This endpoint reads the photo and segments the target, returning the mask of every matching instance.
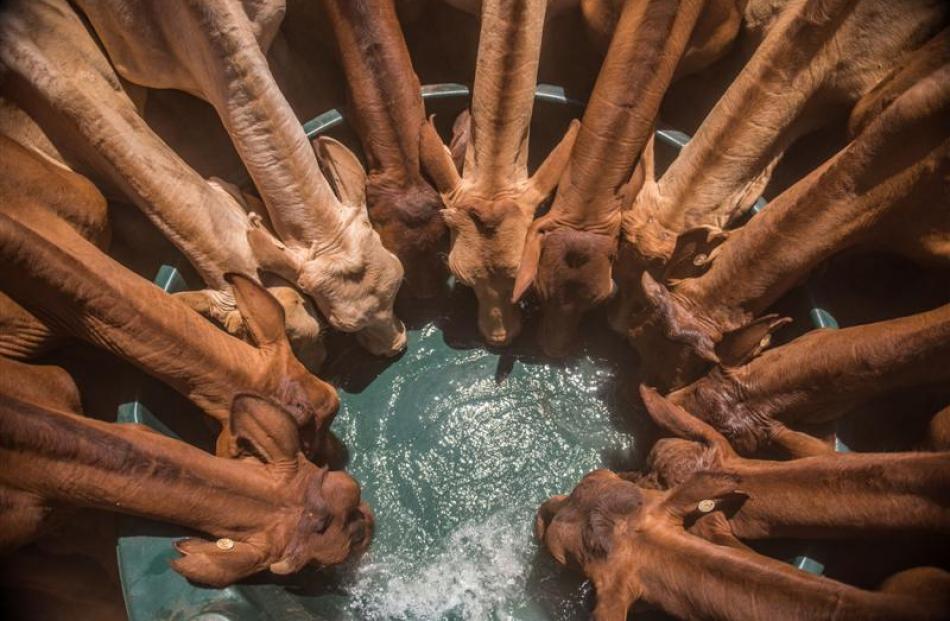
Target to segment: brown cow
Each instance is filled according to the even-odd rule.
[[[624,242],[630,247],[619,270],[637,272],[621,280],[631,286],[620,294],[631,298],[625,306],[630,310],[639,304],[639,273],[646,269],[658,269],[671,258],[681,235],[691,231],[713,235],[748,210],[762,193],[774,169],[788,147],[800,137],[845,116],[853,104],[946,24],[950,7],[940,0],[911,0],[898,4],[885,0],[795,0],[787,3],[748,63],[703,122],[696,134],[657,183],[650,178],[623,219]]]
[[[611,297],[614,291],[611,271],[618,244],[622,209],[632,201],[644,178],[643,166],[638,167],[639,155],[651,137],[658,108],[702,8],[703,2],[658,0],[626,3],[614,36],[583,117],[581,127],[550,211],[533,223],[529,230],[514,290],[514,299],[519,299],[533,282],[544,309],[540,337],[544,352],[559,357],[567,352],[583,314]]]
[[[478,327],[485,340],[492,346],[506,346],[521,330],[520,311],[512,296],[526,232],[538,207],[553,190],[564,166],[576,133],[576,124],[572,124],[566,135],[531,178],[527,173],[528,137],[533,105],[547,0],[486,0],[482,5],[481,33],[471,107],[470,133],[462,176],[458,174],[449,151],[443,145],[431,123],[422,129],[421,144],[424,166],[441,194],[446,207],[443,214],[452,236],[448,266],[459,282],[473,289],[478,300]]]
[[[107,60],[70,6],[62,0],[42,0],[35,2],[10,2],[0,14],[0,63],[7,69],[3,92],[15,99],[56,143],[72,166],[95,173],[98,182],[134,202],[189,260],[210,290],[189,293],[183,300],[227,327],[240,328],[242,321],[236,314],[232,295],[223,275],[232,271],[257,278],[261,266],[246,237],[255,227],[236,188],[219,180],[205,181],[164,143],[144,122]],[[286,286],[275,293],[286,306],[288,325],[296,351],[311,364],[321,357],[320,327],[313,307],[298,293]],[[47,178],[61,176],[60,168],[47,158],[30,163],[5,144],[2,159],[17,158],[19,174],[26,175],[28,165]],[[38,127],[30,140],[46,139]],[[28,119],[21,119],[18,125],[33,125]],[[23,146],[40,153],[32,143]],[[58,187],[50,181],[50,192]]]
[[[397,258],[384,248],[368,220],[365,204],[365,172],[356,157],[339,142],[321,137],[316,144],[317,158],[302,128],[272,77],[264,53],[284,15],[284,3],[280,0],[241,3],[237,0],[190,0],[167,6],[141,0],[84,1],[79,2],[121,75],[132,82],[153,88],[175,88],[197,96],[213,104],[263,199],[279,239],[262,227],[252,230],[251,245],[264,268],[293,283],[311,296],[331,325],[344,332],[356,332],[359,342],[375,355],[395,355],[405,347],[405,329],[391,309],[404,272]]]
[[[67,223],[32,199],[27,186],[21,195],[4,196],[0,208],[0,289],[45,323],[108,350],[132,362],[176,389],[222,424],[218,453],[236,455],[240,450],[226,428],[235,395],[248,393],[287,410],[307,434],[301,439],[307,451],[328,459],[328,429],[339,403],[333,388],[309,373],[292,354],[285,333],[283,310],[274,298],[250,279],[235,274],[230,277],[238,306],[257,347],[222,333],[200,316],[147,281],[123,267],[75,232]]]
[[[634,602],[642,599],[679,618],[736,620],[851,619],[941,619],[949,613],[948,604],[939,596],[924,597],[921,589],[937,593],[950,586],[950,574],[936,568],[920,568],[892,576],[879,592],[865,591],[796,569],[791,565],[760,555],[733,543],[726,545],[715,544],[685,531],[684,521],[701,515],[709,503],[726,503],[743,488],[739,477],[702,472],[668,492],[644,489],[604,469],[587,474],[569,496],[554,496],[540,507],[536,521],[536,535],[559,563],[579,567],[592,582],[597,595],[593,617],[599,621],[623,621]]]
[[[794,457],[830,452],[831,448],[812,436],[791,430],[787,426],[826,422],[844,415],[847,409],[861,401],[897,388],[947,381],[950,377],[950,308],[949,304],[936,309],[906,317],[838,330],[814,330],[782,346],[767,351],[742,367],[715,367],[708,375],[670,394],[669,399],[724,434],[741,454],[751,454],[774,443]]]
[[[349,475],[318,467],[303,457],[294,418],[271,402],[250,394],[236,395],[227,425],[237,439],[265,463],[222,459],[138,425],[112,424],[84,418],[66,411],[0,394],[0,490],[36,500],[43,506],[77,505],[126,513],[179,524],[220,538],[214,543],[198,538],[182,539],[174,545],[183,556],[172,561],[174,569],[195,582],[221,587],[266,569],[276,574],[292,574],[308,564],[333,565],[365,550],[372,536],[373,518],[368,506],[360,501],[360,487]],[[2,531],[28,535],[38,526],[28,512],[3,512]]]
[[[728,527],[732,534],[743,539],[786,537],[801,538],[869,537],[895,534],[950,535],[950,453],[849,453],[809,457],[785,462],[740,458],[719,432],[651,389],[641,386],[641,395],[651,417],[663,428],[681,437],[661,439],[653,448],[648,459],[651,474],[664,487],[674,487],[687,481],[695,472],[710,471],[734,476],[741,480],[742,498],[732,507],[728,507]]]
[[[323,4],[335,33],[339,55],[346,74],[349,95],[348,108],[352,113],[348,118],[360,137],[369,170],[366,182],[367,205],[371,219],[385,246],[399,258],[405,270],[404,284],[414,297],[429,298],[444,289],[447,273],[442,257],[448,251],[448,233],[440,213],[442,206],[441,197],[422,175],[419,151],[419,131],[426,121],[419,80],[415,73],[392,0],[377,2],[355,2],[348,0],[324,0]]]
[[[776,198],[763,212],[735,232],[701,262],[702,275],[678,279],[680,269],[675,254],[666,271],[676,282],[668,291],[645,271],[642,278],[648,309],[635,319],[631,336],[658,383],[680,385],[689,380],[693,365],[681,349],[708,361],[732,366],[746,362],[766,345],[771,332],[786,322],[773,315],[756,318],[830,255],[856,245],[884,246],[910,253],[913,257],[950,265],[950,210],[938,207],[949,200],[945,179],[950,169],[950,132],[944,130],[950,109],[950,64],[944,65],[921,79],[876,116],[844,150]],[[685,257],[685,273],[696,271],[696,257]]]

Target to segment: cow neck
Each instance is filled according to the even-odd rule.
[[[950,106],[950,85],[940,89],[930,89],[935,83],[928,81],[891,106],[880,122],[870,126],[852,143],[831,160],[791,187],[723,244],[709,271],[699,278],[684,281],[676,291],[720,319],[720,327],[724,332],[742,325],[728,319],[741,314],[749,318],[762,312],[824,260],[838,252],[887,233],[899,214],[937,195],[942,178],[939,164],[950,154],[950,142],[933,129]],[[919,98],[922,94],[928,105],[917,106],[924,114],[901,118],[905,103]],[[914,149],[901,149],[899,143],[914,144]]]
[[[532,114],[547,0],[486,0],[482,5],[481,26],[471,107],[471,137],[464,167],[466,180],[482,194],[493,195],[506,188],[520,186],[527,178],[527,160],[529,128]]]
[[[815,330],[781,347],[768,350],[748,364],[729,370],[728,377],[735,385],[731,398],[747,412],[772,412],[784,422],[803,420],[818,422],[840,416],[842,407],[898,387],[945,381],[950,373],[950,304],[930,311],[896,319],[836,330]]]
[[[0,51],[3,61],[17,76],[19,85],[14,91],[25,108],[38,115],[43,125],[62,137],[78,137],[84,159],[127,195],[193,264],[204,281],[212,287],[224,286],[223,276],[228,270],[256,274],[256,264],[246,242],[246,217],[237,205],[229,203],[165,144],[144,122],[125,93],[110,66],[73,13],[64,14],[36,4],[49,28],[8,32]]]
[[[782,462],[736,458],[725,463],[721,470],[741,477],[741,488],[748,496],[736,513],[729,518],[733,534],[744,539],[787,537],[803,538],[820,537],[866,537],[870,533],[935,533],[950,530],[950,515],[942,499],[950,484],[950,454],[942,453],[877,454],[846,454],[810,457]]]
[[[217,458],[185,443],[136,426],[111,424],[27,403],[0,394],[0,425],[3,441],[0,445],[0,480],[11,487],[36,494],[48,500],[126,513],[174,523],[223,536],[245,537],[262,530],[281,505],[283,484],[264,466],[256,463]]]
[[[644,599],[681,618],[754,619],[843,619],[882,620],[898,618],[927,618],[927,614],[913,610],[907,598],[862,590],[799,570],[785,563],[744,550],[713,544],[684,532],[662,526],[637,533],[635,548],[629,554],[637,556],[638,576]]]
[[[61,338],[57,333],[3,293],[0,291],[0,356],[8,358],[27,360],[34,358],[51,349]]]
[[[655,215],[659,225],[677,233],[701,224],[723,226],[737,212],[750,206],[757,197],[746,190],[773,164],[791,142],[809,128],[800,121],[802,111],[820,87],[827,63],[815,65],[814,58],[836,33],[836,24],[854,9],[854,3],[844,0],[807,0],[785,9],[753,56],[707,116],[696,133],[661,179],[658,190],[661,197],[661,204]]]
[[[193,31],[187,40],[195,42],[195,48],[189,58],[189,67],[198,83],[204,87],[203,94],[216,109],[240,156],[262,197],[277,233],[284,242],[299,247],[321,242],[339,235],[343,225],[340,204],[318,164],[311,146],[300,123],[280,91],[270,71],[265,57],[240,4],[221,4],[216,6],[229,14],[221,23],[220,11],[190,10],[191,20],[185,25]]]
[[[336,38],[339,54],[347,79],[349,98],[348,107],[354,112],[352,120],[360,137],[371,173],[380,173],[405,185],[420,185],[424,183],[420,171],[419,140],[420,129],[425,117],[419,80],[414,71],[409,53],[393,4],[390,0],[373,4],[343,0],[324,0],[323,4],[329,17]]]
[[[41,319],[120,356],[173,387],[219,420],[228,413],[234,394],[243,391],[254,391],[265,361],[261,351],[217,329],[198,314],[112,259],[74,232],[67,224],[55,217],[21,215],[0,215],[0,237],[4,238],[0,252],[8,269],[2,270],[3,288],[19,301],[26,302]]]
[[[566,173],[562,176],[552,209],[575,228],[587,230],[608,229],[611,234],[618,233],[620,209],[624,206],[621,193],[633,174],[645,145],[652,134],[658,109],[702,9],[702,2],[686,0],[681,2],[650,1],[626,3],[586,108]]]

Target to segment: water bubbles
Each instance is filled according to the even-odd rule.
[[[532,532],[535,510],[550,495],[568,492],[586,472],[604,465],[605,455],[632,451],[633,437],[616,427],[624,406],[615,385],[618,370],[599,355],[587,355],[566,363],[547,363],[531,356],[516,356],[502,381],[498,381],[499,355],[480,348],[452,349],[432,323],[410,332],[409,349],[399,361],[381,370],[370,382],[357,382],[359,390],[341,390],[342,407],[333,428],[353,455],[348,469],[359,479],[377,517],[377,532],[367,557],[343,587],[347,600],[321,612],[335,618],[372,619],[569,619],[586,617],[589,589],[538,551]]]

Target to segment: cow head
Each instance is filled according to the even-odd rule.
[[[259,376],[253,379],[259,399],[247,402],[247,408],[263,403],[270,407],[276,407],[287,413],[296,423],[300,436],[299,441],[304,453],[330,460],[329,427],[339,406],[339,399],[333,387],[310,373],[294,355],[286,335],[285,314],[282,306],[267,290],[249,278],[230,273],[226,277],[234,292],[235,302],[246,327],[247,334],[263,355],[264,364],[260,365]],[[226,429],[219,440],[218,454],[239,455],[242,448],[236,443],[233,431]]]
[[[644,595],[652,574],[662,562],[662,541],[668,537],[685,536],[683,521],[691,515],[700,513],[709,506],[709,501],[714,505],[733,493],[738,484],[736,477],[703,472],[669,492],[644,489],[608,470],[597,470],[587,474],[569,496],[555,496],[544,503],[536,516],[535,535],[559,563],[580,569],[592,582],[596,592],[595,619],[623,620],[635,601]]]
[[[458,282],[473,289],[478,302],[478,327],[486,342],[493,346],[505,346],[521,331],[521,314],[517,304],[511,301],[511,294],[525,232],[533,219],[535,205],[522,197],[484,198],[463,191],[442,213],[451,233],[451,248],[448,258],[449,267]]]
[[[398,259],[381,244],[379,236],[370,223],[365,202],[366,173],[356,156],[339,142],[322,136],[313,145],[322,170],[336,192],[340,206],[345,212],[340,228],[323,243],[314,242],[308,249],[289,248],[261,226],[259,219],[252,219],[254,226],[248,233],[248,241],[262,268],[296,284],[316,302],[317,306],[333,327],[345,332],[355,332],[359,342],[373,354],[392,356],[404,349],[406,341],[405,327],[394,315],[393,306],[403,275],[403,269]]]
[[[398,257],[405,271],[404,286],[412,297],[423,299],[431,298],[439,294],[444,288],[447,275],[442,258],[447,250],[448,235],[441,215],[442,199],[430,185],[421,180],[408,184],[392,179],[385,172],[369,174],[366,185],[367,203],[371,220],[384,246]]]
[[[501,189],[480,179],[474,161],[465,171],[465,177],[459,176],[450,151],[446,149],[430,120],[421,133],[421,153],[431,178],[442,194],[445,205],[443,216],[451,234],[451,249],[448,256],[449,269],[459,282],[472,288],[478,300],[478,323],[480,332],[491,346],[507,345],[521,330],[521,312],[512,295],[526,235],[537,208],[553,190],[566,163],[579,126],[573,122],[561,142],[550,154],[531,178]]]
[[[295,573],[307,565],[324,566],[334,565],[365,551],[372,537],[374,520],[367,504],[361,501],[359,484],[346,473],[326,470],[312,463],[302,454],[294,419],[287,411],[267,400],[248,395],[239,395],[234,401],[229,426],[236,442],[265,465],[234,463],[234,467],[261,467],[265,469],[273,491],[270,500],[274,509],[268,512],[260,530],[240,539],[223,538],[214,542],[193,538],[177,541],[176,548],[183,556],[172,561],[173,569],[195,582],[222,587],[264,570],[281,575]]]
[[[610,236],[587,231],[579,231],[566,227],[559,227],[546,230],[545,218],[541,218],[533,226],[526,245],[514,292],[514,299],[520,299],[532,282],[541,302],[543,313],[539,337],[545,354],[557,357],[566,355],[582,318],[586,312],[610,299],[615,291],[611,268],[617,253],[617,240]]]

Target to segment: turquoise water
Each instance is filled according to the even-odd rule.
[[[324,373],[339,386],[342,405],[332,430],[350,449],[349,471],[360,481],[377,517],[377,530],[369,553],[353,568],[338,573],[332,595],[319,595],[304,605],[331,618],[378,619],[585,619],[590,588],[559,568],[538,551],[531,529],[538,504],[554,493],[567,493],[586,472],[611,462],[626,461],[636,447],[626,423],[626,386],[620,377],[632,364],[622,340],[602,332],[582,354],[562,365],[543,360],[523,351],[498,353],[479,347],[475,334],[453,335],[444,317],[410,329],[407,353],[387,367],[352,347],[331,354],[332,364]]]

